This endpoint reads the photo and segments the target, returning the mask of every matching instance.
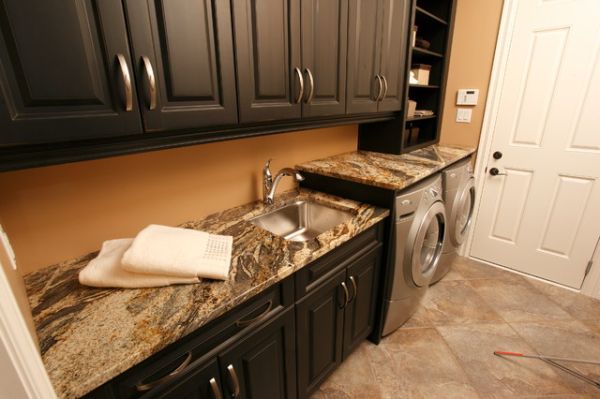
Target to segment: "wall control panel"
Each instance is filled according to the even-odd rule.
[[[479,93],[479,89],[459,89],[457,93],[457,98],[456,105],[477,105]]]

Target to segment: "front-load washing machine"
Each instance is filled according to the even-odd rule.
[[[475,186],[471,163],[470,159],[465,159],[445,169],[442,173],[442,177],[443,195],[446,206],[446,213],[448,217],[447,232],[447,238],[443,248],[442,253],[437,270],[432,280],[431,284],[435,283],[447,274],[453,261],[457,255],[457,249],[464,241],[471,223],[473,215],[475,198]]]
[[[416,310],[435,272],[442,250],[446,233],[446,215],[443,201],[441,176],[438,174],[399,194],[395,200],[395,259],[392,288],[385,305],[386,313],[383,330],[383,335],[389,334],[398,328],[408,320]]]

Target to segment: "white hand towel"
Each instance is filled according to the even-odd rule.
[[[218,236],[195,230],[155,225],[149,225],[136,236],[131,246],[125,253],[122,260],[122,267],[126,270],[137,273],[169,275],[179,277],[195,277],[225,280],[228,278],[231,260],[233,238],[229,236]]]
[[[95,287],[139,288],[165,286],[173,284],[179,284],[198,283],[198,278],[187,278],[159,275],[154,275],[134,273],[122,269],[121,264],[122,256],[134,240],[130,238],[105,241],[97,257],[89,262],[79,273],[79,282],[84,285]]]

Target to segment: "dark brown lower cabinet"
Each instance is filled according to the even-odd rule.
[[[159,392],[150,392],[146,397],[151,398],[196,399],[219,399],[221,394],[220,387],[222,386],[217,359],[212,357],[211,359],[195,366],[183,377],[175,383],[166,387]]]
[[[224,384],[225,398],[248,399],[258,399],[263,398],[276,399],[295,398],[296,387],[295,368],[296,362],[294,317],[293,308],[288,308],[284,313],[273,319],[246,338],[238,341],[218,357]]]
[[[342,262],[339,271],[331,277],[319,288],[296,303],[297,332],[299,399],[307,398],[342,361],[354,349],[369,335],[373,328],[381,254],[381,244],[372,247],[350,263]]]

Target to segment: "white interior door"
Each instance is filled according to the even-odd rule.
[[[576,288],[580,287],[600,233],[600,0],[519,0],[517,6],[504,73],[501,80],[497,117],[493,124],[492,142],[480,205],[476,221],[471,252],[472,256]],[[491,155],[496,151],[503,153],[499,160]],[[495,167],[500,174],[493,176],[488,172]]]

